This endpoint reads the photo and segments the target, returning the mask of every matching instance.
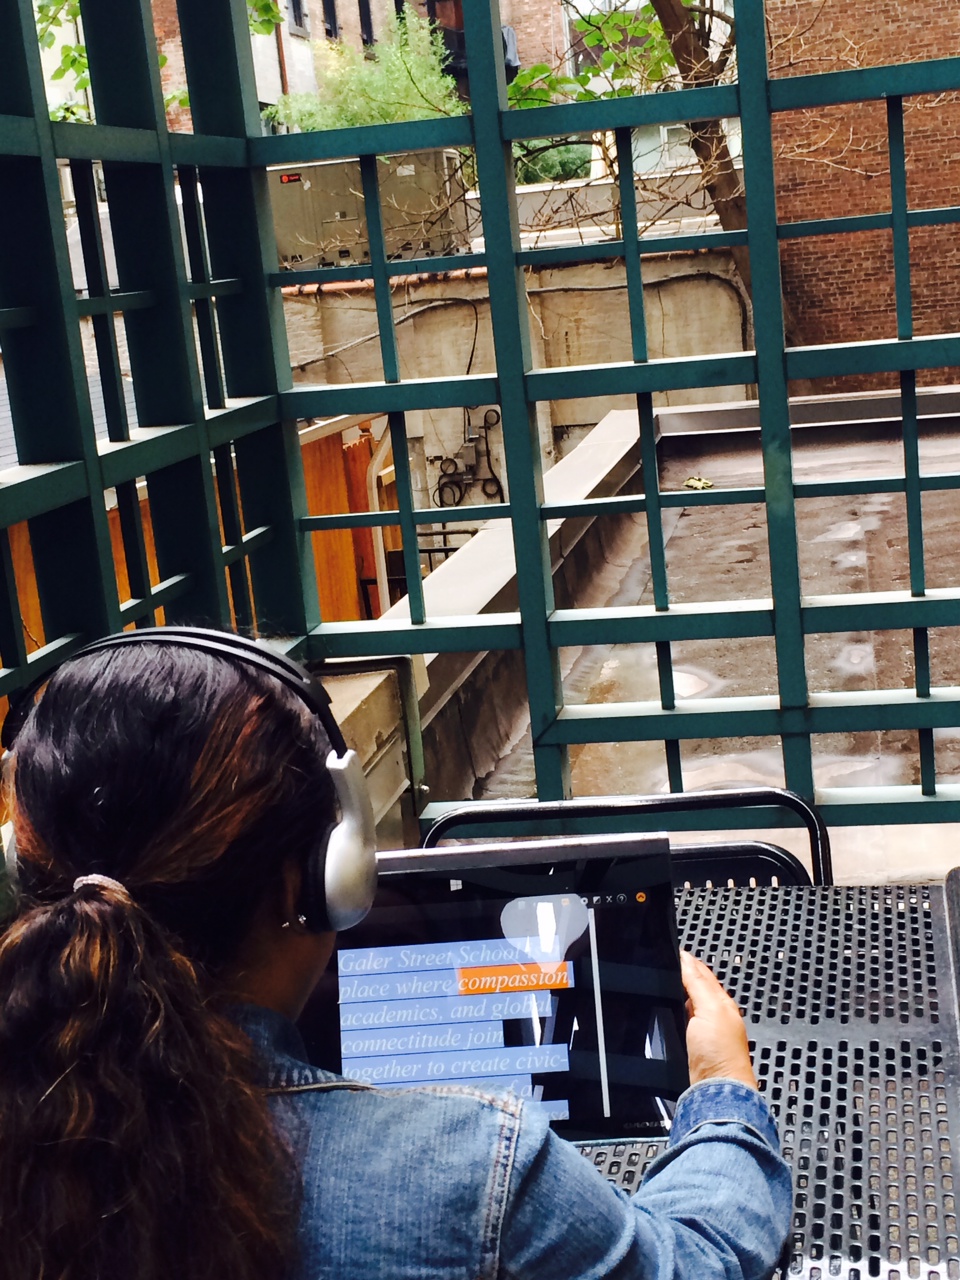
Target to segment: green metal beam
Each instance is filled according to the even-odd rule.
[[[511,141],[549,136],[608,131],[645,125],[678,123],[735,116],[739,114],[738,85],[724,85],[672,91],[510,111],[503,114],[501,122],[503,137]]]
[[[382,618],[368,623],[326,623],[308,635],[305,653],[309,658],[390,655],[400,652],[412,654],[442,652],[484,652],[490,650],[522,649],[523,645],[520,613],[478,616],[430,618],[414,627],[405,619]]]
[[[882,99],[889,97],[947,93],[960,89],[960,58],[953,58],[772,79],[769,83],[769,103],[771,111],[777,112]]]
[[[318,385],[299,385],[280,394],[280,405],[283,415],[297,418],[332,417],[341,414],[369,413],[372,417],[394,410],[441,409],[499,402],[499,383],[496,377],[485,374],[470,374],[453,379],[444,377],[411,379],[392,386],[380,382]]]
[[[447,148],[470,147],[474,141],[471,116],[458,116],[380,125],[369,125],[330,131],[249,138],[249,162],[255,166],[296,165],[313,161],[358,157],[362,155],[394,154]]]

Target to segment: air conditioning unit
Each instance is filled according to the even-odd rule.
[[[363,264],[371,259],[359,161],[329,161],[268,169],[268,179],[281,267],[292,268]],[[469,247],[462,156],[453,150],[383,156],[378,163],[379,192],[386,253],[389,259],[427,258],[465,252]]]

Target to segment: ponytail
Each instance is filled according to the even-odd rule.
[[[262,1091],[256,1089],[250,1042],[204,995],[194,966],[119,884],[87,883],[65,898],[28,910],[0,938],[0,1232],[5,1280],[94,1280],[125,1275],[141,1280],[272,1280],[286,1272],[297,1206],[290,1162],[273,1132]]]

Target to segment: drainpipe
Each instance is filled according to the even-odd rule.
[[[366,479],[369,509],[372,512],[380,512],[379,500],[378,479],[384,461],[390,449],[392,439],[387,426],[377,444],[367,468]],[[383,526],[374,526],[372,530],[378,594],[381,614],[390,607],[389,587],[385,553]]]
[[[282,33],[282,24],[275,25],[275,35],[277,50],[278,64],[281,87],[281,91],[283,95],[289,95],[289,83],[287,71],[285,51],[283,44]]]

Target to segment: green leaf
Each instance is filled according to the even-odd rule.
[[[248,23],[251,31],[257,34],[269,35],[283,22],[283,15],[275,0],[249,0],[248,7]]]

